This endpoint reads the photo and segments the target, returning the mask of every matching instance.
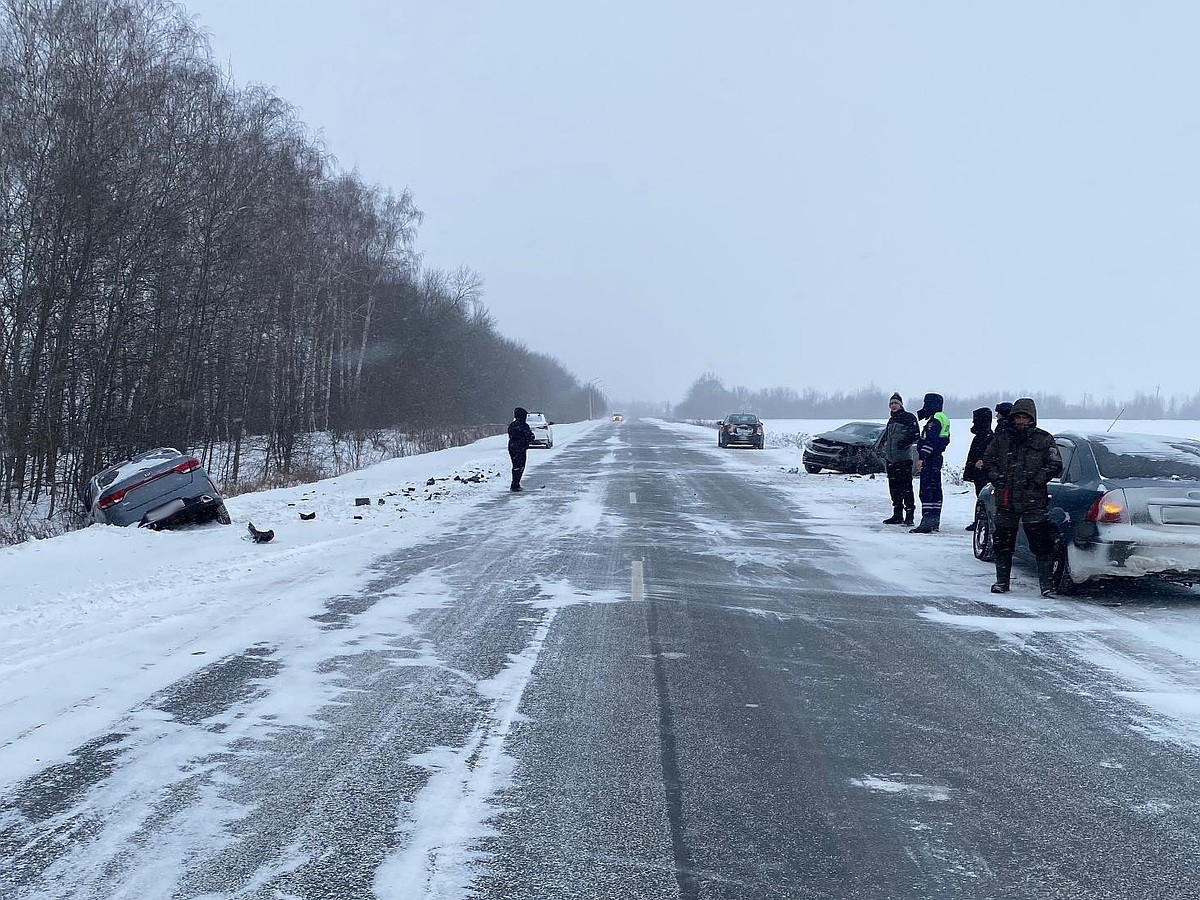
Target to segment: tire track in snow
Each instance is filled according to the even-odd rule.
[[[410,763],[432,772],[426,784],[401,813],[400,833],[408,835],[405,848],[382,863],[374,878],[374,891],[379,900],[446,900],[465,896],[486,855],[477,849],[483,839],[495,833],[488,821],[498,812],[491,799],[510,783],[515,763],[505,752],[505,745],[518,718],[521,702],[557,613],[553,607],[546,610],[527,647],[520,654],[510,654],[508,666],[492,678],[477,683],[477,691],[493,701],[491,715],[478,724],[462,748],[437,748],[409,759]]]

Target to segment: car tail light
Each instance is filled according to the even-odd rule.
[[[97,505],[102,509],[108,509],[121,501],[127,493],[128,489],[122,489],[100,497]]]
[[[1107,492],[1098,498],[1092,505],[1085,517],[1086,521],[1095,523],[1118,524],[1127,524],[1131,521],[1124,491],[1120,489],[1114,489]]]
[[[197,458],[193,457],[173,467],[171,471],[181,474],[186,474],[200,467],[200,462]]]

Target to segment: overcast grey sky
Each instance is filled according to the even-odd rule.
[[[417,243],[427,265],[448,270],[466,264],[485,277],[487,303],[502,332],[558,359],[582,380],[597,378],[615,399],[678,399],[705,369],[733,385],[853,390],[866,384],[956,393],[996,388],[1056,390],[1069,397],[1196,392],[1200,137],[1198,114],[1200,2],[999,2],[995,3],[798,0],[771,2],[468,2],[388,0],[183,0],[210,35],[216,60],[240,83],[264,82],[293,104],[341,162],[370,182],[411,191],[425,218]]]

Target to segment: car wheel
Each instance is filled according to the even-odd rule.
[[[807,462],[804,466],[805,471],[810,474],[817,474],[821,472],[822,468],[821,466],[812,464],[807,464]]]
[[[222,504],[215,516],[215,521],[222,525],[230,525],[232,522],[231,518],[224,504]]]
[[[1070,565],[1067,541],[1060,540],[1060,546],[1056,555],[1052,576],[1056,591],[1059,595],[1068,596],[1077,595],[1082,585],[1074,580]]]
[[[991,523],[986,508],[981,502],[977,501],[975,509],[974,528],[972,536],[973,551],[975,558],[985,562],[993,562],[995,557]]]

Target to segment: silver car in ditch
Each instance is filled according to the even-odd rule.
[[[231,522],[222,497],[209,475],[197,458],[173,448],[162,447],[138,454],[105,469],[90,479],[84,493],[89,520],[96,523],[166,529],[181,525],[214,521],[226,525]]]

